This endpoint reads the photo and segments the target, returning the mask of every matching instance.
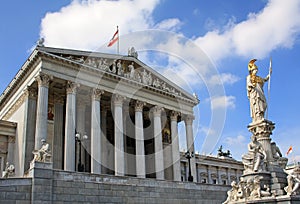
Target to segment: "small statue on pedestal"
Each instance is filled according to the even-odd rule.
[[[42,144],[41,148],[39,150],[35,150],[32,152],[34,155],[33,161],[44,162],[50,162],[51,156],[49,146],[49,144],[45,142],[47,141],[44,139],[41,140]]]
[[[15,168],[13,164],[9,164],[9,162],[6,163],[5,171],[3,171],[2,178],[6,178],[14,176],[15,172]]]

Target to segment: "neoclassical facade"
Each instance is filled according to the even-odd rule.
[[[195,177],[196,182],[204,184],[230,185],[232,181],[238,182],[240,179],[240,177],[243,173],[244,168],[242,162],[236,160],[230,157],[218,156],[207,155],[195,154],[196,172],[196,179]],[[181,169],[182,181],[188,181],[188,162],[185,156],[184,152],[181,152]]]
[[[74,50],[37,46],[0,97],[0,120],[13,122],[9,125],[15,125],[15,139],[8,143],[10,145],[4,159],[15,165],[16,176],[25,176],[33,158],[32,151],[40,148],[42,139],[46,140],[51,149],[53,168],[68,171],[83,171],[95,174],[108,174],[134,176],[142,178],[148,177],[163,180],[181,181],[180,156],[178,134],[178,123],[185,122],[187,149],[194,152],[193,122],[194,118],[193,109],[199,102],[199,100],[143,63],[130,53],[126,56]],[[196,182],[197,176],[195,158],[191,158],[191,172]]]

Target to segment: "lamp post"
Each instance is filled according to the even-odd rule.
[[[81,146],[82,141],[88,139],[88,136],[86,135],[82,135],[79,133],[75,131],[75,140],[78,144],[79,148],[79,153],[78,170],[79,172],[83,172],[84,170],[84,164],[82,164],[81,157]]]
[[[185,154],[185,157],[188,159],[189,171],[188,181],[193,182],[193,177],[191,173],[191,167],[190,160],[193,156],[194,158],[194,153],[189,151],[188,150]]]

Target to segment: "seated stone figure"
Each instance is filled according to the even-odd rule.
[[[34,158],[33,161],[44,162],[50,162],[51,156],[49,146],[49,144],[45,142],[47,141],[44,139],[41,140],[42,144],[41,148],[38,150],[34,150],[32,153],[34,154]]]
[[[258,142],[256,137],[252,135],[251,140],[252,140],[248,145],[248,153],[242,156],[242,160],[246,172],[256,172],[259,170],[265,170],[264,160],[267,158],[266,152],[264,150],[261,144]]]
[[[9,163],[8,161],[6,164],[5,170],[3,171],[2,178],[6,178],[14,176],[15,172],[15,168],[14,165],[10,164]]]

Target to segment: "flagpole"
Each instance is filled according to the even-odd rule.
[[[119,35],[119,26],[117,26],[118,37],[118,41],[117,44],[118,42],[117,47],[117,53],[119,56],[119,44],[120,40]]]
[[[266,119],[268,119],[268,115],[270,103],[270,90],[271,76],[272,63],[272,59],[270,56],[269,74],[268,87],[268,97],[267,101],[268,99],[268,104],[266,112]]]

